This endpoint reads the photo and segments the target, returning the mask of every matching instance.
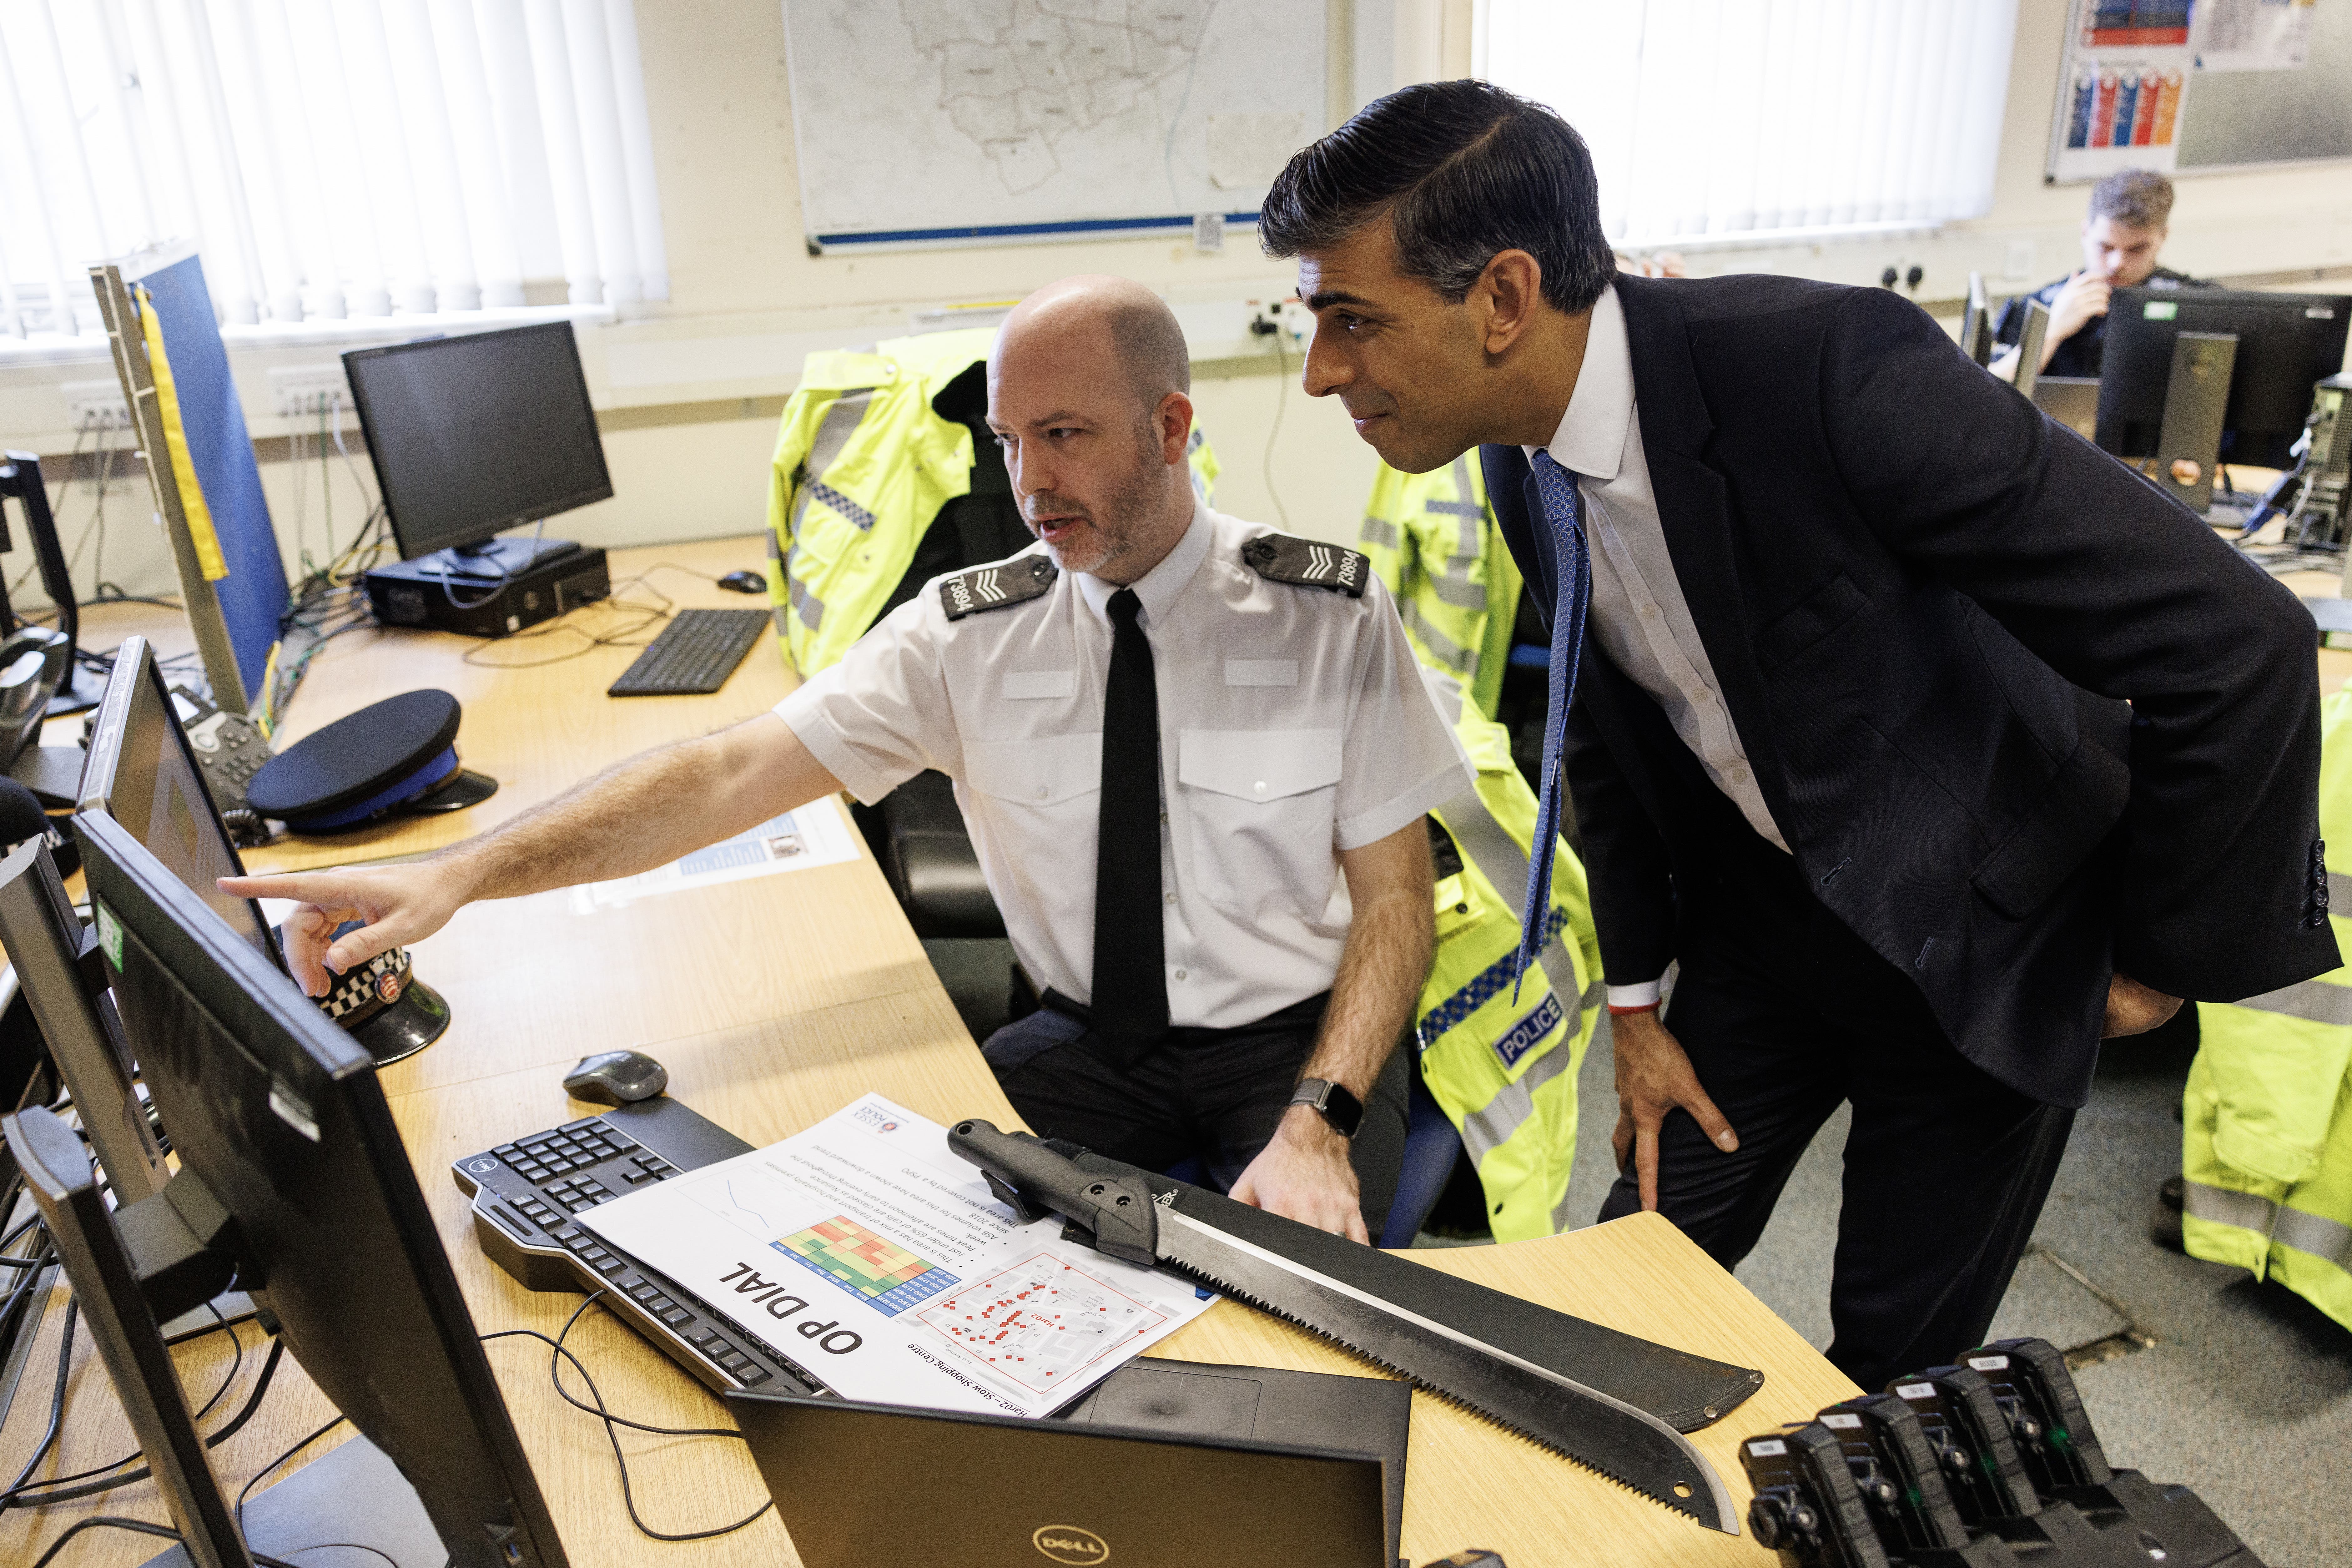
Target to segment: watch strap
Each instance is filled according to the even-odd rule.
[[[1336,1131],[1351,1140],[1360,1129],[1363,1112],[1362,1104],[1353,1093],[1341,1085],[1319,1079],[1307,1079],[1298,1083],[1288,1103],[1310,1105]]]

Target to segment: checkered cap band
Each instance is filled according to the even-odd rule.
[[[405,989],[413,962],[406,949],[395,946],[340,978],[320,1005],[328,1018],[338,1022],[378,1009],[397,999]]]

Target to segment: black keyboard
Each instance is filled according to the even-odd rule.
[[[608,696],[705,694],[717,692],[772,624],[769,612],[753,609],[688,609],[679,612],[608,689]]]
[[[529,1289],[552,1291],[604,1290],[611,1309],[712,1389],[763,1388],[771,1392],[817,1393],[823,1386],[796,1363],[667,1279],[572,1222],[572,1217],[595,1205],[693,1169],[750,1151],[751,1146],[667,1097],[658,1097],[535,1133],[453,1163],[458,1185],[471,1196],[477,1237],[488,1256]]]

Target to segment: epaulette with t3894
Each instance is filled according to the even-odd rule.
[[[1048,591],[1059,574],[1052,560],[1041,555],[1027,555],[942,578],[940,590],[944,613],[950,621],[1041,596]]]
[[[1241,549],[1243,561],[1266,580],[1329,590],[1360,599],[1370,576],[1369,557],[1348,548],[1279,533],[1269,533],[1251,539]]]

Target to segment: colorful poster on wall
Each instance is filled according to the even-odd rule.
[[[2315,6],[2315,0],[2201,0],[2198,6],[2195,68],[2201,73],[2294,70],[2307,67]]]
[[[2194,64],[2193,32],[2199,5],[2189,0],[2074,0],[2074,19],[2053,129],[2048,176],[2054,182],[2089,181],[2132,167],[2172,171]]]

